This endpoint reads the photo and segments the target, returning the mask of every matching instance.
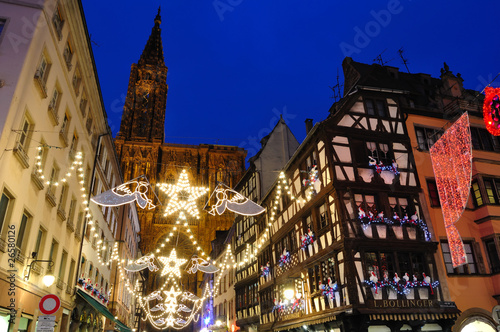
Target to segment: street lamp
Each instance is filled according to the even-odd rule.
[[[53,284],[55,280],[55,276],[52,273],[52,267],[54,266],[54,262],[51,260],[39,260],[35,259],[37,253],[33,252],[32,255],[33,259],[31,263],[28,266],[28,272],[25,276],[24,279],[26,282],[29,281],[29,278],[32,270],[35,263],[39,262],[41,263],[45,262],[49,263],[49,268],[47,273],[43,276],[42,280],[43,284],[47,287],[49,287]]]

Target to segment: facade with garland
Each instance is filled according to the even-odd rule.
[[[439,238],[435,234],[418,171],[401,98],[405,89],[362,83],[366,77],[378,81],[379,70],[388,71],[395,69],[374,67],[375,71],[359,70],[348,57],[343,62],[346,87],[344,97],[332,106],[329,117],[312,128],[262,202],[268,212],[258,219],[258,231],[255,250],[262,273],[259,279],[260,325],[259,330],[266,331],[421,331],[449,331],[460,311],[451,299],[444,272],[437,254]],[[263,273],[267,266],[269,273]]]
[[[34,331],[39,312],[38,303],[44,295],[55,294],[61,299],[61,307],[55,314],[56,331],[87,331],[120,328],[123,332],[133,328],[133,298],[127,296],[113,272],[115,267],[108,262],[115,242],[124,238],[118,229],[126,229],[135,234],[138,230],[136,207],[118,208],[103,208],[89,202],[89,196],[105,191],[122,181],[121,174],[105,112],[81,1],[0,2],[0,66],[2,71],[0,117],[1,130],[0,143],[4,152],[0,164],[0,289],[4,296],[0,300],[0,331]],[[136,258],[138,237],[134,236],[126,244],[118,246],[124,257]],[[51,286],[45,287],[42,282],[46,275],[53,275],[56,279]]]
[[[497,217],[500,213],[499,187],[500,169],[498,165],[500,158],[500,141],[498,137],[493,136],[486,130],[483,118],[483,105],[484,95],[476,91],[465,89],[460,74],[454,75],[446,64],[441,70],[441,78],[434,78],[429,75],[409,75],[402,73],[397,73],[424,93],[411,92],[401,99],[401,106],[407,116],[407,126],[417,165],[417,170],[433,224],[436,238],[439,243],[436,258],[438,266],[446,277],[450,295],[462,312],[455,324],[454,331],[465,331],[472,330],[495,331],[497,323],[493,320],[492,313],[493,308],[500,303],[500,227]],[[469,117],[472,148],[472,185],[467,207],[456,225],[463,242],[468,263],[454,269],[451,260],[451,255],[431,161],[429,150],[447,128],[466,111]]]
[[[260,322],[259,287],[259,267],[257,263],[257,258],[253,251],[255,247],[257,228],[256,220],[260,216],[236,215],[233,225],[235,232],[232,238],[232,244],[236,262],[236,267],[234,271],[234,280],[235,298],[232,302],[236,315],[236,325],[244,331],[257,331]],[[282,117],[271,132],[261,140],[261,149],[249,161],[250,165],[240,181],[234,189],[254,202],[260,203],[264,195],[275,181],[281,170],[296,150],[299,144]]]

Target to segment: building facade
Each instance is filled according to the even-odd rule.
[[[354,71],[349,58],[344,61],[345,85],[345,97],[331,107],[329,117],[313,127],[262,202],[269,212],[258,219],[257,249],[259,266],[269,265],[269,273],[259,279],[260,331],[389,331],[404,330],[449,331],[459,313],[449,294],[446,277],[437,260],[438,238],[432,225],[425,198],[421,188],[411,142],[406,125],[404,112],[396,97],[401,92],[387,87],[373,87],[368,84],[362,85],[362,75],[378,78],[378,72]]]
[[[491,316],[493,307],[500,304],[500,255],[499,236],[500,230],[497,220],[499,202],[497,184],[500,171],[498,166],[500,147],[499,138],[491,135],[485,128],[483,117],[483,104],[484,96],[477,91],[468,90],[463,87],[463,80],[459,74],[454,75],[445,64],[439,78],[415,75],[406,79],[412,81],[414,85],[424,87],[433,94],[423,94],[417,100],[415,91],[399,101],[408,115],[407,126],[414,151],[419,176],[439,244],[436,262],[446,276],[450,295],[462,312],[455,323],[454,330],[459,331],[479,330],[494,331],[496,324]],[[472,142],[472,186],[467,207],[457,225],[458,229],[463,241],[468,263],[458,268],[453,268],[438,195],[429,153],[430,148],[447,128],[464,112],[468,112]],[[429,108],[432,99],[437,103]]]
[[[125,324],[133,324],[133,318],[117,311],[117,316],[127,323],[120,322],[107,310],[105,302],[114,296],[119,298],[118,303],[123,303],[112,274],[112,266],[105,263],[110,257],[109,245],[121,239],[116,232],[121,227],[132,227],[138,232],[137,216],[133,206],[121,209],[103,208],[89,202],[89,197],[106,190],[122,180],[104,108],[81,1],[33,1],[19,2],[1,1],[0,6],[0,63],[2,75],[0,79],[0,118],[1,130],[0,143],[4,152],[0,162],[0,183],[2,191],[0,213],[0,288],[5,295],[0,301],[0,331],[35,331],[39,301],[44,295],[55,294],[61,299],[61,308],[55,314],[57,331],[81,331],[104,330],[107,320],[120,325],[123,331],[131,330]],[[126,251],[131,258],[137,255],[137,236]],[[41,281],[49,274],[55,277],[53,285],[45,287]]]
[[[258,266],[257,257],[254,253],[256,242],[257,226],[256,222],[257,216],[236,215],[234,222],[235,233],[232,239],[233,250],[237,266],[234,272],[234,281],[228,281],[233,283],[236,297],[232,302],[236,315],[236,325],[243,331],[258,331],[260,309],[258,295],[259,276],[262,268]],[[250,166],[234,189],[251,200],[259,204],[265,194],[278,177],[279,173],[298,147],[298,142],[283,119],[281,118],[271,132],[261,140],[262,147],[249,161]]]
[[[126,181],[139,177],[147,178],[154,189],[161,183],[176,184],[183,170],[187,173],[190,186],[209,188],[208,196],[220,181],[231,187],[236,184],[244,170],[245,150],[233,146],[211,145],[206,144],[194,145],[164,143],[164,126],[168,86],[166,82],[167,67],[165,66],[160,29],[161,18],[158,11],[151,34],[137,64],[132,65],[128,89],[119,133],[115,140],[116,150],[120,160],[120,166]],[[164,216],[169,197],[157,190],[155,197],[152,193],[150,197],[158,205],[162,203],[163,207],[152,210],[139,210],[139,215],[141,230],[140,248],[143,254],[147,254],[159,248],[161,253],[168,256],[172,246],[160,246],[175,226],[177,214]],[[201,212],[198,218],[187,215],[190,228],[203,251],[210,252],[210,244],[218,230],[228,230],[233,223],[229,215],[213,216]],[[193,246],[188,234],[181,230],[176,247],[179,256],[190,257],[193,253]],[[189,277],[185,276],[184,283],[193,294],[200,294],[199,286],[203,275],[199,273]],[[148,286],[144,290],[157,288],[161,280],[152,274],[148,279]],[[200,198],[199,205],[204,204]]]

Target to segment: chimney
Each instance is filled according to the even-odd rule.
[[[309,133],[313,126],[313,119],[308,118],[308,119],[305,120],[306,130],[306,136]]]

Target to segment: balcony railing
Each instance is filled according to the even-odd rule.
[[[48,191],[47,191],[45,196],[47,201],[53,207],[57,206],[56,205],[56,201],[55,196],[50,187]]]
[[[26,256],[22,254],[20,249],[18,248],[16,248],[15,251],[15,261],[23,265],[24,265],[26,260]]]
[[[23,146],[20,142],[16,142],[16,143],[13,150],[14,154],[24,168],[28,168],[29,166],[29,159]]]
[[[56,287],[62,290],[65,289],[66,285],[64,281],[59,278],[58,278],[56,286],[58,286]]]
[[[7,244],[7,243],[4,239],[0,238],[0,251],[2,252],[6,252]]]
[[[61,205],[59,205],[57,210],[57,214],[61,221],[65,221],[66,219],[66,213],[64,209]]]
[[[75,230],[74,224],[73,221],[69,220],[68,220],[66,225],[67,229],[71,231],[72,232],[76,231]]]

